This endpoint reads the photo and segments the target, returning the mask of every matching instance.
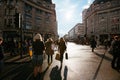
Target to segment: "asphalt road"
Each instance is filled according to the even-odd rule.
[[[43,71],[38,77],[39,79],[37,80],[120,80],[120,73],[115,70],[111,68],[111,64],[112,56],[104,50],[104,48],[100,46],[101,47],[96,48],[94,52],[92,52],[90,46],[85,45],[81,45],[73,43],[68,43],[67,46],[68,60],[64,59],[62,67],[62,69],[60,69],[60,62],[54,59],[51,65],[49,66],[48,67],[47,61],[47,57],[46,55],[44,60],[43,67]],[[33,67],[31,62],[25,62],[23,63],[6,63],[4,69],[5,70],[1,73],[0,74],[0,80],[34,80],[33,77]],[[56,52],[55,51],[54,58],[56,54]]]

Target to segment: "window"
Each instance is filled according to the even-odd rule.
[[[29,14],[25,14],[25,18],[26,20],[30,20],[32,17],[33,16]]]
[[[2,5],[2,0],[0,0],[0,5]]]
[[[41,14],[42,14],[43,11],[38,9],[36,9],[36,13]]]
[[[13,0],[9,0],[9,4],[12,5],[14,4]]]
[[[27,23],[25,29],[32,29],[32,27],[30,23]]]
[[[31,6],[27,4],[26,3],[24,7],[25,11],[31,11],[32,10],[32,6]]]

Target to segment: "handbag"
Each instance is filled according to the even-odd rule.
[[[58,52],[55,57],[55,59],[60,61],[60,54]]]
[[[68,53],[66,51],[65,56],[65,58],[68,59]]]

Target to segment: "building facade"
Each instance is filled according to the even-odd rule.
[[[98,38],[99,38],[99,39],[102,44],[105,39],[110,39],[114,36],[116,35],[120,35],[120,0],[95,0],[87,10],[84,20],[85,21],[86,31],[87,37],[91,37],[89,36],[94,35]]]
[[[83,40],[85,32],[84,34],[84,25],[81,23],[79,23],[75,25],[68,33],[68,38],[71,42],[72,41],[78,42],[79,40]]]
[[[6,41],[10,39],[15,40],[19,40],[32,39],[33,37],[36,33],[40,33],[43,36],[44,40],[45,40],[50,37],[53,37],[51,38],[56,39],[58,36],[57,28],[56,13],[55,8],[55,4],[52,3],[52,0],[4,0],[0,2],[0,36],[2,36]],[[16,26],[15,23],[15,14],[18,13],[19,15],[19,25]]]

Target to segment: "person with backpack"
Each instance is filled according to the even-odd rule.
[[[119,37],[117,36],[115,36],[113,42],[112,40],[111,46],[113,50],[112,54],[113,56],[113,58],[111,64],[112,68],[117,69],[117,64],[116,66],[117,62],[117,61],[119,57],[118,58],[120,50],[119,45]]]

